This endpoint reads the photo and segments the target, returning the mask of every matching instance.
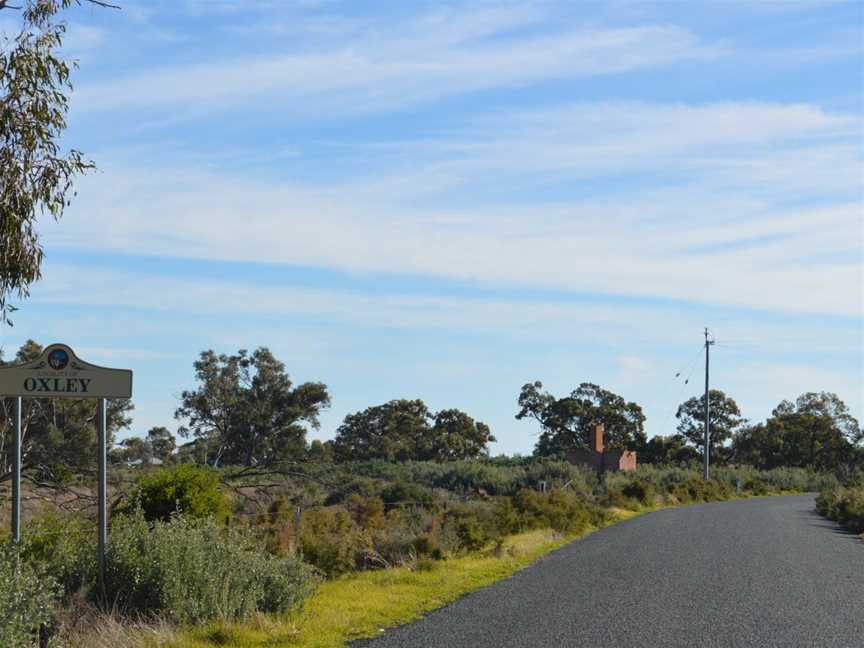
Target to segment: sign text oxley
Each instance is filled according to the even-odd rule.
[[[53,344],[45,349],[38,359],[18,365],[12,365],[0,368],[0,395],[46,398],[130,398],[132,393],[132,370],[106,368],[88,363],[78,358],[68,346],[60,344]]]
[[[105,556],[107,541],[107,398],[130,398],[132,394],[132,371],[102,367],[88,363],[77,357],[70,347],[62,344],[54,344],[45,348],[38,359],[25,363],[0,367],[0,397],[15,397],[14,422],[12,490],[12,539],[16,544],[20,541],[21,481],[21,433],[22,397],[41,398],[96,398],[98,406],[96,420],[98,436],[98,557],[100,586],[104,596]]]

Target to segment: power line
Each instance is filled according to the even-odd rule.
[[[664,436],[667,436],[669,424],[677,410],[677,403],[681,401],[685,390],[692,376],[702,352],[702,346],[701,344],[686,370],[677,371],[669,384],[672,384],[684,374],[685,378],[677,394],[676,403],[670,411],[661,427]],[[664,401],[669,389],[667,389],[663,397]]]

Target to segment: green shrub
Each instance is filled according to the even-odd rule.
[[[434,498],[432,492],[427,488],[417,484],[400,481],[387,486],[381,491],[380,496],[384,503],[389,504],[403,503],[427,505],[432,504]]]
[[[519,518],[520,530],[525,530],[548,527],[561,532],[578,533],[599,522],[602,516],[597,508],[570,492],[558,490],[546,493],[541,493],[523,488],[513,499],[513,504]]]
[[[484,547],[492,538],[478,521],[470,516],[467,516],[455,522],[455,532],[459,541],[460,547],[466,551],[475,551]]]
[[[491,495],[499,495],[510,494],[514,492],[525,483],[525,468],[495,466],[485,461],[474,461],[466,460],[426,466],[414,465],[415,473],[427,473],[417,475],[422,479],[434,487],[445,489],[457,493],[466,493],[477,492],[481,490]]]
[[[523,486],[533,488],[538,488],[541,482],[545,482],[547,488],[551,490],[566,489],[587,499],[591,496],[596,479],[596,474],[592,469],[582,466],[575,466],[568,462],[548,459],[542,459],[524,466],[526,480]]]
[[[844,487],[840,485],[835,487],[823,490],[816,499],[816,509],[822,515],[841,524],[853,533],[864,534],[864,487],[858,486]]]
[[[289,501],[284,497],[278,497],[267,506],[267,514],[266,519],[271,524],[275,524],[289,520],[293,514],[293,508],[290,501]]]
[[[521,515],[514,504],[514,497],[500,497],[495,500],[493,504],[494,517],[498,525],[499,531],[502,536],[519,532],[523,527],[523,523]]]
[[[654,488],[658,496],[674,495],[680,502],[697,502],[731,498],[740,485],[742,491],[760,495],[778,491],[814,492],[837,484],[837,479],[831,475],[801,468],[778,468],[770,470],[760,470],[747,466],[728,466],[718,465],[711,468],[711,484],[702,483],[702,470],[697,467],[662,465],[639,465],[635,473],[607,473],[604,478],[603,487],[595,494],[611,505],[627,506],[627,499],[640,499],[635,491],[624,492],[625,488],[635,479]]]
[[[401,507],[390,510],[387,515],[384,524],[372,534],[372,540],[374,556],[384,564],[391,565],[410,563],[418,557],[443,558],[449,548],[443,544],[439,532],[443,516],[435,511],[418,507]]]
[[[333,478],[335,483],[339,484],[339,488],[327,495],[323,502],[324,506],[330,506],[342,503],[352,494],[355,494],[367,497],[377,496],[380,492],[383,484],[378,480],[366,477],[359,477],[341,474]],[[329,466],[330,470],[335,470],[335,467]]]
[[[379,497],[364,497],[355,494],[350,496],[346,502],[346,506],[356,524],[361,528],[365,530],[381,529],[385,524],[384,509],[384,503]]]
[[[719,481],[724,481],[734,488],[740,483],[743,487],[749,482],[755,482],[762,485],[766,491],[818,492],[837,484],[837,480],[833,475],[803,468],[776,468],[769,470],[760,470],[747,466],[717,466],[711,469],[712,478]]]
[[[20,550],[22,558],[33,565],[41,572],[49,574],[59,583],[61,595],[65,597],[77,592],[87,593],[95,582],[97,570],[96,561],[96,528],[93,522],[78,515],[63,515],[53,512],[45,512],[31,520],[24,530]]]
[[[639,508],[639,502],[632,498],[628,497],[623,494],[623,486],[613,485],[607,485],[603,488],[599,488],[595,495],[595,500],[603,507],[635,510]]]
[[[53,615],[54,599],[57,592],[56,583],[48,576],[39,572],[35,567],[19,557],[11,546],[0,547],[0,646],[23,648],[38,645],[37,632],[40,625],[50,623]]]
[[[707,502],[727,500],[734,496],[734,490],[729,483],[712,480],[705,480],[695,477],[687,477],[680,482],[669,484],[667,491],[682,503],[693,502]]]
[[[594,478],[591,471],[559,460],[519,458],[498,458],[441,462],[389,462],[381,460],[350,462],[320,468],[319,476],[335,483],[351,484],[354,489],[356,480],[370,478],[395,483],[410,484],[449,491],[456,494],[468,494],[484,491],[491,496],[514,495],[523,488],[537,488],[542,480],[551,489],[561,488],[566,484],[568,488],[582,494],[589,495]],[[368,489],[368,483],[365,490],[350,490],[366,495],[379,494]],[[337,498],[328,499],[327,504],[337,503]],[[408,497],[402,497],[397,501],[407,501]]]
[[[216,517],[218,519],[225,519],[231,511],[226,495],[219,488],[220,481],[218,473],[208,468],[194,466],[190,464],[182,464],[172,468],[161,468],[152,473],[138,478],[128,501],[117,510],[122,513],[130,513],[136,508],[140,507],[146,519],[167,521],[173,514],[179,512],[186,518]]]
[[[758,479],[750,479],[744,483],[743,488],[746,491],[758,496],[763,496],[768,494],[770,490],[767,484],[763,481],[757,478]]]
[[[349,572],[364,564],[364,560],[370,553],[372,546],[371,537],[358,526],[346,510],[334,507],[303,511],[301,518],[300,541],[301,556],[328,576],[335,576]]]
[[[440,560],[444,558],[445,550],[441,546],[436,538],[431,534],[423,534],[415,538],[412,545],[417,557],[435,560]]]
[[[457,551],[476,551],[484,547],[499,535],[491,515],[482,517],[478,514],[484,507],[483,503],[473,506],[468,504],[458,505],[451,508],[445,513],[442,524],[445,528],[443,535],[445,538],[450,535],[455,538],[455,545],[453,549]]]
[[[653,484],[640,478],[625,485],[621,492],[625,497],[637,500],[643,504],[652,504],[655,491]]]
[[[189,519],[177,516],[150,524],[140,514],[118,517],[112,527],[106,562],[106,587],[108,599],[124,613],[148,614],[155,613],[177,623],[188,624],[214,619],[225,620],[241,619],[256,611],[279,612],[299,604],[315,587],[311,568],[295,558],[270,556],[250,532],[239,529],[225,529],[211,518]]]

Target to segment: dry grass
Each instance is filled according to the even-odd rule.
[[[131,620],[114,612],[103,612],[88,602],[76,599],[62,610],[59,620],[58,634],[65,648],[158,648],[171,645],[177,638],[175,629],[165,621],[157,618]]]

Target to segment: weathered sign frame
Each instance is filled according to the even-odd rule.
[[[101,367],[81,360],[68,345],[58,343],[47,346],[36,360],[30,362],[0,367],[0,397],[14,397],[13,421],[14,425],[12,490],[12,540],[16,545],[20,542],[21,528],[21,426],[23,398],[97,398],[98,492],[98,546],[99,584],[104,594],[105,554],[107,543],[107,398],[132,398],[132,370]]]

